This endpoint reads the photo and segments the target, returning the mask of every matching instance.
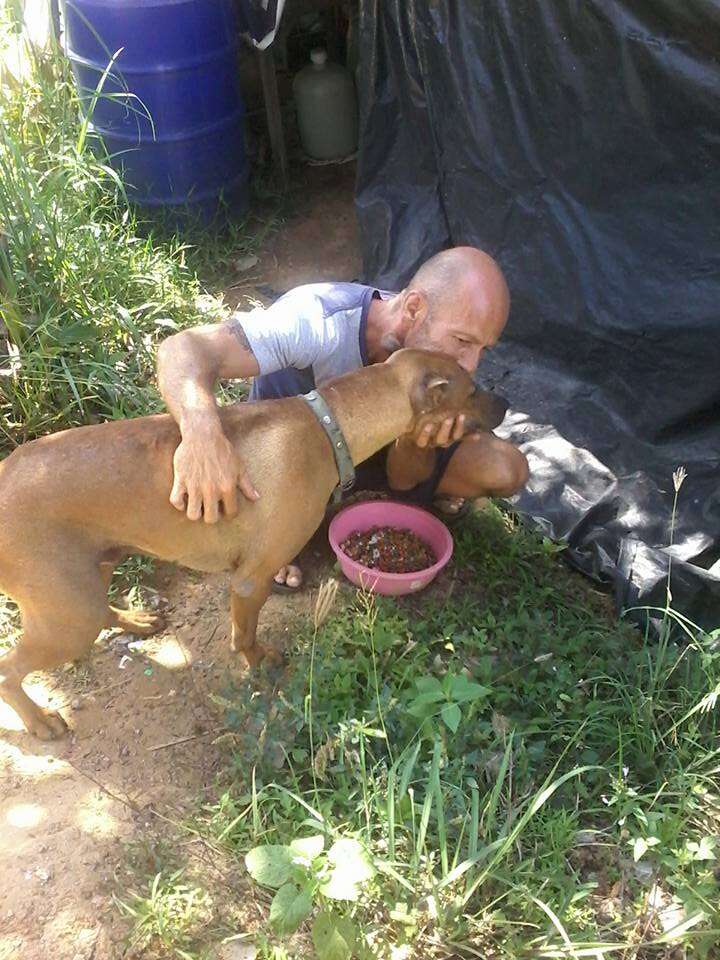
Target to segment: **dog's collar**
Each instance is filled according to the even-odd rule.
[[[340,502],[342,495],[353,487],[355,482],[355,471],[346,440],[339,425],[330,408],[320,393],[316,389],[300,397],[306,402],[327,435],[331,444],[339,477],[339,485],[333,490],[332,498],[334,503]]]

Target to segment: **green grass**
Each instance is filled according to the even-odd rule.
[[[184,881],[182,869],[168,875],[156,874],[149,883],[147,893],[132,892],[125,900],[117,900],[119,911],[132,920],[133,930],[129,948],[137,954],[151,944],[157,945],[181,957],[184,953],[184,947],[190,943],[194,932],[201,928],[212,917],[210,897],[207,892],[192,884]]]
[[[341,590],[327,620],[321,610],[292,649],[287,674],[228,688],[221,699],[237,741],[226,784],[198,814],[192,827],[239,866],[252,848],[291,864],[273,877],[248,860],[256,906],[263,918],[254,931],[262,956],[317,957],[697,957],[711,956],[720,939],[717,839],[720,822],[718,723],[713,696],[720,680],[720,647],[714,634],[689,638],[668,624],[659,641],[613,619],[606,600],[558,562],[556,547],[535,537],[495,508],[476,516],[458,535],[453,575],[424,599],[390,603]],[[352,838],[370,859],[373,876],[355,889],[356,853],[340,868],[328,861],[331,844]],[[325,848],[307,860],[293,854],[290,841],[316,836]],[[338,900],[327,880],[339,869],[336,881],[351,893]],[[309,910],[293,939],[287,931]]]
[[[0,453],[51,430],[110,418],[129,417],[157,411],[161,407],[154,382],[155,351],[159,339],[185,326],[219,319],[223,314],[222,298],[207,291],[231,261],[257,248],[276,218],[224,227],[189,226],[182,235],[158,224],[145,223],[127,203],[123,187],[80,115],[79,103],[67,62],[54,51],[33,54],[34,70],[26,82],[0,85],[0,341]],[[3,356],[2,345],[7,336],[10,355]]]

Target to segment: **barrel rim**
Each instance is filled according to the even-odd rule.
[[[220,119],[204,123],[176,133],[156,135],[150,138],[145,137],[138,141],[134,135],[102,126],[90,121],[88,127],[90,132],[99,136],[112,138],[126,142],[142,144],[180,142],[191,139],[203,138],[227,127],[241,125],[245,115],[245,108],[241,106],[231,113],[225,115]]]
[[[125,74],[152,76],[164,72],[178,72],[195,68],[213,62],[221,62],[226,58],[234,57],[239,49],[239,42],[230,42],[223,47],[214,49],[211,54],[193,57],[183,60],[162,62],[149,68],[149,65],[122,65],[115,71],[115,64],[120,64],[120,57],[114,60],[110,76],[116,71],[121,76]],[[95,69],[101,76],[108,67],[110,60],[104,62],[92,60],[74,52],[67,43],[64,50],[65,54],[70,61],[79,65]]]

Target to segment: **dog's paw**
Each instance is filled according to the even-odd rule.
[[[165,624],[164,617],[160,614],[153,611],[141,609],[143,610],[116,611],[116,617],[117,625],[127,632],[142,636],[149,636],[162,630]]]
[[[46,741],[51,741],[65,736],[68,732],[68,727],[65,721],[59,713],[49,712],[40,712],[38,716],[32,720],[29,726],[29,732],[41,740]]]
[[[263,668],[281,667],[285,665],[285,658],[283,654],[271,647],[262,646],[258,644],[254,644],[251,648],[247,649],[239,648],[245,657],[251,669],[256,669],[262,664]]]
[[[287,663],[287,656],[282,652],[270,647],[264,649],[264,666],[270,669],[276,668],[284,668]]]

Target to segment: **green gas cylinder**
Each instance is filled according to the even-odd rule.
[[[327,62],[327,54],[322,48],[311,51],[311,64],[300,71],[294,78],[293,90],[297,111],[299,130],[303,148],[310,158],[321,160],[337,160],[353,154],[357,148],[358,129],[357,104],[354,82],[351,73],[341,65]]]

